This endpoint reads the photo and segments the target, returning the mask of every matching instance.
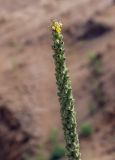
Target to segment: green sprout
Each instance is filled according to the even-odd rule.
[[[58,138],[58,129],[56,128],[52,128],[52,129],[49,136],[49,140],[52,145],[53,145],[57,144]]]
[[[65,156],[65,149],[62,145],[59,145],[55,146],[50,156],[49,160],[58,160]]]
[[[91,125],[87,123],[85,123],[81,125],[80,130],[80,134],[85,137],[87,137],[91,136],[91,135],[93,131],[93,129]]]

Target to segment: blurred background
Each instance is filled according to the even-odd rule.
[[[65,154],[63,132],[60,120],[60,106],[58,101],[56,85],[54,73],[55,72],[55,68],[52,56],[53,52],[51,48],[52,42],[50,23],[52,19],[57,19],[63,23],[63,31],[66,51],[67,63],[72,83],[74,98],[75,98],[78,123],[78,129],[80,140],[80,144],[82,156],[82,160],[115,160],[115,0],[62,0],[0,0],[0,160],[65,160]]]

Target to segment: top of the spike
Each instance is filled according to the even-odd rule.
[[[62,25],[62,23],[60,22],[54,21],[53,20],[51,25],[52,31],[53,31],[59,34],[61,33]]]

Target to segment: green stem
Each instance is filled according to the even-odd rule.
[[[72,91],[71,83],[69,77],[68,70],[66,66],[65,59],[65,55],[63,37],[61,31],[62,26],[60,23],[53,21],[52,24],[53,45],[52,47],[54,51],[54,55],[53,56],[55,64],[55,68],[56,74],[55,72],[57,86],[58,88],[58,92],[59,100],[61,108],[60,110],[61,114],[62,123],[64,132],[64,138],[65,136],[67,155],[69,160],[81,160],[80,155],[80,151],[78,135],[76,131],[76,125],[77,127],[76,118],[75,109],[74,105],[74,101]]]

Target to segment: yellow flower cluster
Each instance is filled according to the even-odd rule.
[[[58,34],[61,33],[62,25],[62,23],[57,22],[53,21],[52,24],[52,30],[58,33]]]

